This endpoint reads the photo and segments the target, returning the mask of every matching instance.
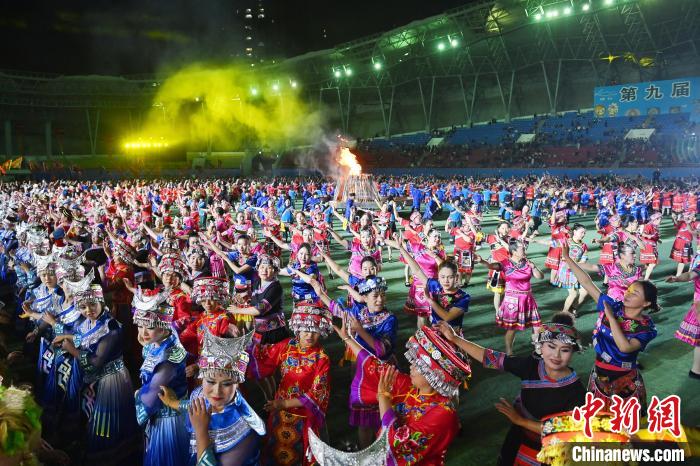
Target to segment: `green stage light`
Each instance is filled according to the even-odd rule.
[[[565,7],[563,10],[563,14],[566,15],[572,14],[571,13],[572,11],[570,7]]]
[[[297,83],[296,81],[291,81],[290,84],[292,88],[296,89],[298,84]]]
[[[352,69],[350,68],[346,68],[345,71],[345,75],[347,76],[351,76],[352,74]]]
[[[585,11],[589,11],[590,7],[590,4],[586,3],[584,5],[583,3],[582,10]]]
[[[272,90],[276,92],[279,91],[280,87],[279,84],[275,83],[272,86]]]
[[[534,17],[536,21],[540,21],[542,18],[542,14],[540,13],[538,13],[534,15]]]
[[[456,39],[451,39],[450,42],[451,47],[455,48],[456,47],[459,45],[459,41]]]
[[[374,61],[373,66],[375,70],[380,70],[382,67],[382,63],[380,62],[375,62]]]
[[[614,4],[614,0],[605,0],[604,3],[605,5],[609,6]]]
[[[437,45],[438,52],[439,51],[444,51],[445,49],[445,44],[443,42],[439,42]]]
[[[334,71],[334,75],[336,78],[340,78],[342,74],[340,70],[336,70]]]
[[[259,93],[258,92],[257,88],[251,88],[250,93],[251,91],[251,95],[255,96]]]

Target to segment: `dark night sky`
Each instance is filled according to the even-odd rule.
[[[225,62],[232,59],[242,48],[241,40],[242,20],[235,10],[258,4],[257,0],[0,0],[0,57],[0,68],[70,74],[128,74],[151,73],[165,66],[175,66],[195,60]],[[267,48],[275,48],[277,57],[286,57],[324,48],[403,25],[470,2],[467,0],[390,0],[378,1],[350,0],[262,0],[266,12],[275,22],[270,26],[272,37]],[[328,38],[322,39],[324,27]]]

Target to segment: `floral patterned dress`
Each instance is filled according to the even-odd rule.
[[[248,376],[258,380],[271,376],[279,369],[282,376],[274,399],[299,399],[303,406],[270,412],[267,423],[267,442],[263,455],[263,464],[288,466],[300,464],[307,465],[314,464],[304,455],[308,448],[308,428],[318,435],[324,422],[330,394],[330,359],[320,346],[303,349],[294,338],[290,338],[271,345],[255,345],[248,368]]]
[[[409,374],[398,374],[391,390],[392,398],[392,408],[385,413],[382,419],[382,427],[389,430],[388,434],[390,450],[386,465],[410,466],[419,464],[426,466],[444,465],[447,450],[459,430],[459,422],[457,413],[450,399],[436,392],[429,395],[420,395],[417,389],[411,383]],[[353,383],[351,390],[351,399],[362,404],[377,404],[377,388],[382,362],[363,348],[357,356],[357,370],[363,374],[359,384]]]

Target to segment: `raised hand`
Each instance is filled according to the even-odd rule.
[[[444,336],[446,340],[453,343],[457,340],[458,336],[455,331],[453,327],[449,325],[446,321],[443,320],[438,322],[439,323],[433,327]]]
[[[391,393],[397,376],[398,370],[394,366],[386,364],[380,374],[377,389],[378,394],[380,395],[384,393]]]
[[[195,431],[204,432],[204,431],[208,432],[209,424],[211,417],[211,406],[207,408],[205,400],[203,397],[199,397],[192,400],[188,409],[189,419]]]

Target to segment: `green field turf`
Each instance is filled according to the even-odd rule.
[[[678,394],[682,399],[682,423],[689,425],[700,425],[700,381],[687,377],[692,360],[692,347],[672,337],[692,302],[693,283],[669,284],[662,279],[675,272],[676,263],[668,259],[675,230],[669,217],[664,219],[661,226],[662,242],[660,246],[661,263],[655,270],[652,279],[659,288],[659,302],[663,311],[653,315],[658,331],[658,336],[641,356],[648,396],[656,395],[662,398],[670,394]],[[486,465],[495,463],[503,439],[509,427],[509,421],[494,408],[494,403],[502,397],[512,401],[519,393],[519,380],[514,376],[484,369],[480,364],[472,363],[473,372],[469,390],[461,392],[459,410],[462,430],[449,449],[447,465]],[[333,334],[324,343],[333,361],[331,399],[327,416],[330,443],[337,448],[356,442],[356,430],[348,425],[348,392],[351,379],[349,366],[339,367],[335,363],[342,354],[341,341]],[[495,313],[492,295],[485,287],[486,272],[483,267],[478,267],[467,290],[471,296],[471,307],[464,320],[464,335],[478,344],[503,351],[503,331],[495,326]],[[403,284],[403,263],[399,262],[394,250],[394,260],[384,263],[382,274],[389,282],[387,307],[397,315],[399,322],[398,354],[402,369],[407,371],[407,363],[403,355],[405,342],[415,331],[415,318],[402,312],[408,289]],[[543,266],[548,247],[535,243],[528,248],[528,256],[547,274],[544,280],[533,280],[533,291],[544,322],[561,309],[567,292],[551,286],[548,281],[549,273]],[[576,325],[582,335],[585,347],[591,343],[591,333],[597,317],[593,301],[589,297],[580,310]],[[595,356],[594,349],[588,348],[585,352],[574,356],[573,366],[586,386]],[[514,354],[524,355],[531,351],[530,332],[520,332],[516,338]],[[570,222],[581,222],[588,228],[585,241],[589,244],[596,236],[593,214],[586,217],[573,217]],[[484,216],[483,231],[488,234],[495,229],[497,217],[492,214]],[[332,257],[343,264],[347,264],[347,255],[334,244]],[[342,283],[336,279],[327,282],[330,297],[340,296],[337,286]],[[588,260],[597,263],[600,247],[592,245]],[[548,238],[549,228],[543,225],[540,229],[541,238]],[[484,258],[488,257],[488,248],[485,244],[478,252]],[[439,228],[444,228],[444,213],[436,223]],[[447,251],[452,252],[452,245],[446,244]],[[600,287],[603,282],[595,277]],[[443,242],[449,238],[443,233]]]

